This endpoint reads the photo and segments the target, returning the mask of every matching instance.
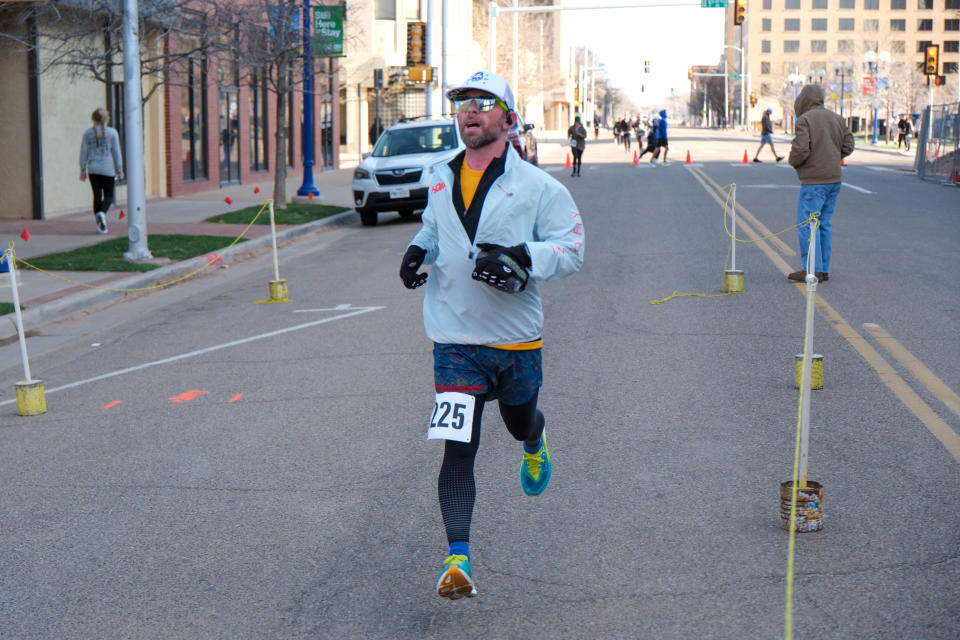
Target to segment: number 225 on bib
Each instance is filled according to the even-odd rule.
[[[458,392],[442,392],[436,394],[436,399],[428,426],[427,439],[444,439],[467,443],[471,442],[474,410],[476,400],[475,396]]]

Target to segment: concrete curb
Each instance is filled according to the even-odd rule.
[[[26,332],[63,319],[77,312],[102,306],[129,292],[91,288],[87,290],[45,303],[39,306],[22,311],[22,321]],[[211,262],[210,254],[200,256],[128,277],[111,283],[112,289],[139,289],[181,277]],[[357,219],[355,210],[348,210],[332,216],[277,232],[277,241],[287,240],[311,233],[324,227],[346,226]],[[258,251],[272,245],[272,236],[266,235],[236,245],[216,254],[224,262],[238,254]],[[10,313],[0,317],[0,340],[6,340],[17,336],[15,313]]]

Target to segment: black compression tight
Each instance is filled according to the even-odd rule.
[[[460,541],[468,542],[473,509],[476,495],[474,472],[474,463],[479,446],[481,417],[484,403],[483,396],[479,395],[475,404],[471,443],[445,441],[444,456],[438,479],[438,495],[448,542]],[[509,405],[499,402],[500,413],[508,430],[515,439],[536,447],[540,439],[545,422],[544,416],[537,408],[537,393],[530,400],[522,405]]]

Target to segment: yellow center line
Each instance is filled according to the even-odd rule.
[[[737,203],[737,210],[742,218],[750,221],[756,229],[759,229],[761,236],[766,237],[772,236],[774,233],[761,222],[741,204]],[[792,256],[797,253],[778,237],[774,236],[770,240],[781,252],[788,256]],[[706,181],[710,183],[717,192],[721,192],[722,188],[700,169],[691,169],[698,171]]]
[[[864,323],[863,326],[879,343],[939,400],[956,415],[960,418],[960,396],[956,393],[899,342],[880,326],[873,323]]]
[[[752,229],[750,225],[746,223],[746,219],[755,219],[749,214],[749,218],[741,219],[741,225],[751,239],[755,241],[755,245],[768,257],[781,272],[785,276],[793,270],[787,262],[777,253],[770,247],[766,240],[760,240],[762,236]],[[722,189],[718,186],[698,168],[694,168],[689,170],[711,196],[723,207],[725,203],[723,198],[719,194]],[[746,211],[742,206],[738,205],[738,210]],[[801,283],[797,286],[804,286]]]
[[[830,322],[834,328],[861,356],[876,373],[880,379],[943,445],[956,461],[960,464],[960,437],[950,427],[906,382],[865,339],[828,304],[822,295],[818,294],[815,299],[817,308]],[[760,241],[755,243],[785,276],[791,269],[780,255],[774,252],[766,242]],[[704,175],[701,180],[701,169],[689,169],[704,187],[722,206],[722,202],[717,193],[720,188],[710,179]],[[754,240],[759,240],[760,236],[748,225],[744,225],[745,232]],[[802,293],[806,293],[803,283],[796,283],[795,288]],[[713,188],[708,187],[704,180],[712,184]]]

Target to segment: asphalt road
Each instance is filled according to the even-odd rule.
[[[728,245],[716,188],[736,182],[742,238],[793,226],[797,188],[793,170],[774,164],[739,166],[742,149],[757,140],[677,130],[669,167],[632,166],[630,155],[604,141],[589,144],[581,178],[570,178],[561,165],[544,166],[570,187],[584,220],[588,248],[582,273],[546,286],[543,407],[554,465],[551,487],[537,499],[522,494],[518,476],[520,453],[492,407],[487,411],[477,465],[478,497],[470,545],[478,598],[450,603],[433,592],[447,550],[435,492],[442,445],[424,438],[433,397],[431,346],[421,329],[421,291],[407,292],[396,277],[399,259],[419,223],[388,216],[375,228],[341,227],[283,247],[281,266],[293,303],[263,305],[273,267],[268,253],[181,285],[45,328],[30,343],[33,374],[46,382],[47,414],[19,418],[12,400],[19,364],[0,368],[0,638],[783,638],[787,600],[788,533],[779,527],[779,484],[792,476],[797,415],[793,356],[802,349],[805,292],[783,276],[800,266],[792,230],[776,241],[737,246],[737,268],[745,271],[743,295],[680,298],[650,305],[674,293],[720,294]],[[898,156],[858,150],[847,167],[834,224],[834,254],[829,281],[819,285],[814,350],[824,355],[824,389],[811,395],[810,478],[825,486],[824,531],[797,535],[791,603],[795,638],[960,638],[960,447],[960,408],[953,399],[960,388],[960,286],[960,191],[918,181]],[[688,147],[699,167],[682,165]],[[14,344],[0,347],[8,363]]]

